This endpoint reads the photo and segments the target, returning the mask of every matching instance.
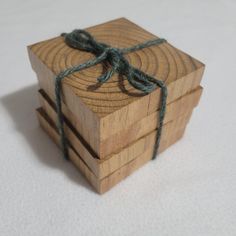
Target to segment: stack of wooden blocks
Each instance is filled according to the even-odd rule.
[[[152,157],[159,116],[160,88],[145,96],[139,91],[132,87],[125,78],[116,74],[108,82],[101,85],[95,81],[107,69],[106,65],[100,64],[69,76],[63,80],[62,87],[63,104],[62,108],[65,119],[64,127],[67,139],[70,144],[68,148],[70,160],[74,163],[99,193],[104,193],[116,184],[149,161]],[[177,49],[167,42],[157,46],[153,46],[124,55],[132,66],[136,67],[148,74],[166,82],[168,90],[167,107],[161,139],[159,153],[163,151],[182,137],[193,112],[199,101],[202,91],[200,84],[204,69],[204,65],[197,60]],[[36,110],[40,124],[55,142],[60,145],[60,138],[57,128],[57,116],[55,104],[55,79],[56,75],[67,68],[80,64],[94,57],[93,54],[68,47],[65,43],[63,37],[58,37],[37,43],[28,47],[29,55],[33,70],[36,72],[40,86],[39,97],[41,107]],[[157,37],[138,26],[125,18],[123,18],[85,29],[94,36],[97,41],[106,43],[114,47],[123,48],[129,47]]]

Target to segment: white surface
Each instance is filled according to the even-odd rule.
[[[54,1],[36,0],[13,1],[1,1],[0,14],[0,56],[1,80],[0,93],[1,97],[0,108],[0,235],[109,235],[212,235],[227,236],[236,235],[236,173],[235,169],[236,159],[236,111],[235,106],[236,90],[236,42],[236,2],[223,0],[219,1],[145,1],[141,0],[131,1],[126,0],[112,1]],[[127,17],[155,34],[165,37],[176,46],[207,64],[203,82],[205,90],[200,103],[193,116],[184,138],[177,144],[164,153],[155,161],[148,164],[106,194],[101,196],[92,191],[84,179],[71,164],[62,160],[60,152],[38,126],[34,112],[38,104],[36,94],[36,77],[30,67],[25,46],[76,28],[83,28],[122,16]]]

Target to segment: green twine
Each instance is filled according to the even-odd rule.
[[[133,87],[141,91],[145,94],[149,94],[158,86],[161,90],[161,99],[158,126],[152,159],[155,159],[160,143],[161,135],[166,108],[167,92],[167,88],[164,82],[153,77],[134,67],[125,59],[124,54],[143,49],[147,47],[164,43],[167,40],[160,38],[148,41],[129,48],[120,49],[111,47],[106,44],[98,42],[87,32],[83,30],[75,30],[70,33],[65,33],[61,35],[64,36],[65,42],[70,47],[92,53],[97,57],[82,64],[71,67],[59,73],[55,79],[55,87],[56,103],[58,118],[58,128],[61,139],[61,143],[65,159],[68,159],[68,142],[66,138],[63,126],[64,122],[64,117],[62,111],[62,100],[61,96],[62,84],[62,80],[69,75],[103,62],[108,62],[112,67],[96,80],[101,83],[104,83],[110,79],[114,73],[118,73],[124,76]]]

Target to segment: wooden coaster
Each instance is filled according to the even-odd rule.
[[[127,82],[127,80],[116,74],[106,83],[101,86],[96,83],[96,79],[103,73],[105,68],[103,64],[100,64],[69,76],[63,80],[62,86],[64,103],[75,116],[80,127],[77,128],[81,134],[100,158],[105,158],[108,152],[101,145],[102,141],[114,135],[157,110],[160,100],[160,89],[157,89],[148,95],[143,96]],[[168,89],[168,98],[167,102],[170,103],[196,88],[200,83],[204,69],[204,64],[177,49],[168,43],[163,43],[162,45],[150,47],[130,53],[125,56],[132,66],[139,68],[146,73],[164,81],[167,85]],[[89,59],[94,58],[94,55],[71,48],[66,45],[62,37],[58,37],[35,44],[28,47],[29,54],[32,66],[38,77],[40,87],[44,89],[49,96],[54,100],[54,79],[60,72],[67,68],[83,63]],[[157,37],[124,18],[119,19],[86,29],[89,32],[99,41],[109,44],[114,47],[124,48],[132,46]]]

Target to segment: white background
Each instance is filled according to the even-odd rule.
[[[221,235],[236,235],[236,88],[236,0],[188,1],[161,1],[153,0],[83,1],[79,0],[69,1],[24,0],[20,1],[0,0],[0,7],[0,132],[0,235],[41,235],[154,235]],[[154,161],[149,163],[106,194],[101,196],[95,193],[76,169],[69,163],[64,161],[59,150],[39,127],[33,110],[38,106],[36,91],[37,87],[36,77],[30,66],[26,49],[27,45],[56,36],[63,32],[68,32],[75,28],[83,28],[123,16],[124,16],[152,32],[167,39],[174,45],[205,63],[206,69],[202,84],[205,90],[199,105],[195,111],[184,138]]]

